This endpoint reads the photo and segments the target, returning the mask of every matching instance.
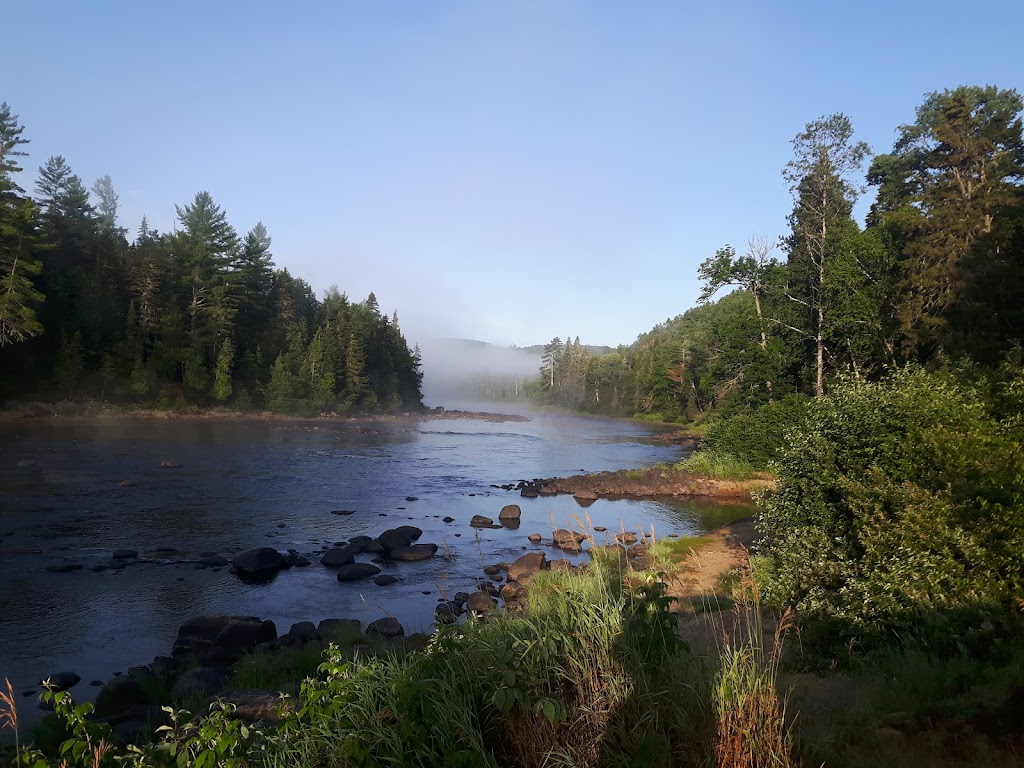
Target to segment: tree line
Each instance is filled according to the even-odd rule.
[[[0,397],[95,398],[177,408],[223,404],[239,408],[264,406],[280,412],[307,413],[407,409],[421,406],[419,348],[410,349],[399,327],[397,315],[383,315],[372,292],[365,301],[353,302],[334,285],[319,300],[308,283],[274,264],[270,236],[260,221],[242,237],[208,192],[199,192],[191,202],[177,207],[175,231],[161,234],[142,220],[131,243],[118,221],[118,198],[109,175],[87,188],[61,155],[50,157],[39,170],[33,197],[17,184],[25,130],[7,103],[0,104]]]
[[[633,344],[599,356],[555,338],[547,347],[535,393],[539,400],[609,415],[638,415],[674,421],[699,421],[709,414],[747,412],[792,396],[822,397],[837,374],[867,382],[906,364],[964,360],[995,367],[1024,337],[1024,146],[1019,93],[990,86],[965,86],[926,95],[913,123],[899,127],[892,151],[873,156],[867,144],[856,139],[851,119],[841,113],[812,120],[793,140],[793,157],[782,172],[794,200],[787,233],[778,239],[752,236],[741,251],[727,244],[700,265],[698,275],[702,285],[698,306],[640,336]],[[863,226],[852,216],[856,202],[870,187],[875,195]],[[714,300],[727,287],[734,290]]]

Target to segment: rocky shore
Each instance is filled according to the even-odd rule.
[[[720,480],[707,478],[666,465],[651,468],[579,475],[562,478],[537,479],[517,485],[524,497],[548,496],[562,494],[572,494],[581,504],[603,498],[613,499],[630,498],[657,498],[672,497],[699,498],[726,503],[750,503],[755,493],[773,487],[775,481],[770,475],[760,474],[748,480]]]

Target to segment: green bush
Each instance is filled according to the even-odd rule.
[[[759,470],[767,470],[785,444],[785,434],[787,429],[800,423],[810,401],[806,396],[791,394],[779,400],[760,407],[752,411],[721,418],[709,424],[701,444],[702,451],[713,451],[719,454],[728,455]]]
[[[812,403],[802,426],[791,430],[777,463],[779,488],[764,499],[760,525],[765,537],[760,552],[771,560],[760,567],[767,597],[777,605],[795,605],[803,618],[817,619],[830,628],[821,638],[822,643],[894,630],[963,648],[971,643],[982,649],[987,642],[984,629],[1011,619],[1014,599],[1024,594],[1024,455],[1018,437],[990,416],[977,391],[942,376],[906,369],[877,384],[839,383],[831,396]]]

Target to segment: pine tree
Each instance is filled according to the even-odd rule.
[[[225,402],[231,395],[233,390],[232,383],[232,367],[235,353],[233,344],[230,339],[225,339],[222,344],[217,357],[214,375],[213,396],[219,402]]]

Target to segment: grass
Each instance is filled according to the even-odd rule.
[[[655,568],[662,571],[675,571],[682,567],[693,553],[697,550],[713,541],[712,537],[700,536],[683,536],[673,539],[667,538],[655,540],[647,545],[648,550]]]
[[[694,474],[707,479],[739,481],[752,479],[762,475],[753,465],[738,459],[730,455],[711,450],[702,450],[694,453],[688,458],[674,464],[677,470]]]
[[[327,646],[323,643],[311,642],[299,647],[278,649],[271,653],[257,653],[244,656],[234,667],[233,687],[240,689],[292,690],[298,682],[316,674],[321,663]]]

